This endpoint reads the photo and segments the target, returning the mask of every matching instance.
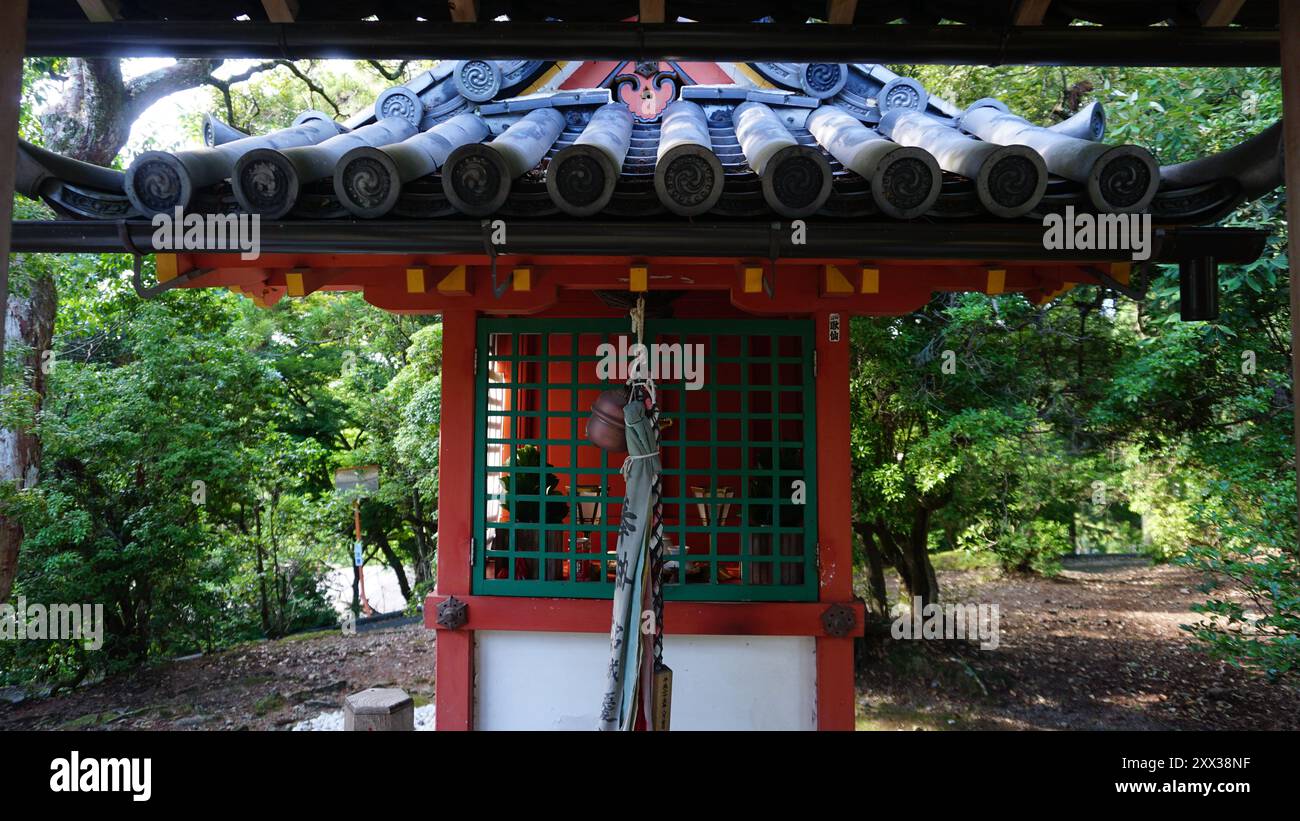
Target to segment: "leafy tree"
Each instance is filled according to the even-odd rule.
[[[1222,316],[1214,322],[1180,322],[1176,268],[1155,265],[1136,279],[1148,292],[1136,303],[1099,287],[1080,287],[1038,307],[1018,297],[942,296],[907,318],[858,320],[853,327],[855,497],[873,606],[883,614],[883,566],[896,566],[909,594],[935,596],[928,552],[941,546],[993,550],[1007,567],[1050,569],[1054,555],[1086,544],[1139,545],[1160,559],[1176,559],[1208,574],[1203,619],[1187,628],[1222,658],[1279,676],[1296,670],[1300,635],[1292,416],[1294,412],[1283,198],[1279,191],[1243,206],[1225,222],[1265,227],[1274,233],[1262,258],[1245,266],[1221,266]],[[897,67],[923,81],[931,92],[960,103],[992,95],[1039,123],[1064,119],[1094,97],[1106,104],[1109,141],[1146,144],[1167,164],[1226,149],[1271,125],[1282,113],[1276,69],[1217,69]],[[936,357],[950,349],[959,367],[948,375],[937,370]]]

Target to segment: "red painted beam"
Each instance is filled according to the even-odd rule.
[[[545,258],[544,263],[524,257],[498,259],[498,281],[509,284],[513,267],[529,267],[533,280],[531,290],[522,293],[509,288],[499,297],[492,290],[490,268],[474,255],[439,257],[378,255],[264,255],[254,263],[240,262],[235,255],[197,254],[188,256],[188,266],[208,272],[186,282],[185,287],[239,286],[247,290],[256,286],[285,287],[292,272],[305,270],[329,275],[321,290],[362,290],[370,303],[392,312],[435,313],[466,307],[494,315],[531,315],[553,310],[566,293],[602,289],[623,290],[629,286],[628,266],[603,258]],[[1005,292],[1025,292],[1031,299],[1059,291],[1066,282],[1095,282],[1089,265],[1009,263],[1004,266],[966,261],[902,261],[882,263],[847,260],[782,262],[770,278],[775,294],[743,292],[742,261],[678,259],[638,261],[648,267],[650,290],[719,291],[730,293],[733,306],[753,315],[802,316],[833,308],[846,316],[903,314],[924,304],[934,291],[985,291],[990,267],[1005,271],[1001,288]],[[466,265],[467,293],[445,294],[428,282],[423,292],[410,292],[406,271],[413,267],[437,271],[449,271],[451,265]],[[863,265],[878,271],[876,291],[823,297],[818,290],[825,263],[837,266],[857,289]]]
[[[449,634],[457,635],[476,630],[518,630],[523,631],[609,633],[612,605],[609,600],[457,595],[456,599],[467,602],[467,625],[455,630],[442,629],[436,622],[436,606],[446,599],[446,595],[432,594],[425,601],[425,627],[438,630],[439,644]],[[693,602],[671,601],[665,604],[664,622],[666,633],[687,635],[826,636],[822,618],[830,602]],[[854,610],[856,621],[854,635],[861,635],[864,628],[864,608],[862,602],[848,596],[841,602]],[[851,648],[851,638],[835,639]]]

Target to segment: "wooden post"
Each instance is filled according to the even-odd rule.
[[[449,12],[452,22],[476,22],[477,16],[477,4],[476,0],[448,0]]]
[[[852,24],[856,12],[857,0],[828,0],[827,19],[831,24],[842,25]]]
[[[815,319],[816,381],[817,511],[819,562],[819,601],[831,603],[844,603],[853,600],[851,466],[849,378],[850,374],[849,313],[817,312]],[[853,730],[855,726],[855,703],[852,637],[819,636],[816,640],[817,696],[817,722],[820,730]]]
[[[443,311],[442,400],[442,431],[456,434],[440,436],[439,493],[439,540],[437,554],[437,595],[469,596],[472,586],[472,508],[473,488],[466,478],[474,475],[476,320],[473,308],[457,308]],[[474,696],[473,677],[473,632],[465,629],[439,630],[435,647],[436,671],[436,730],[468,730],[472,728]]]
[[[262,4],[270,22],[277,23],[291,23],[295,21],[298,10],[298,0],[262,0]]]
[[[349,696],[345,699],[344,714],[344,731],[414,731],[414,706],[412,698],[401,689],[372,688]]]
[[[1300,273],[1300,246],[1296,243],[1300,235],[1300,4],[1294,0],[1279,0],[1282,78],[1284,113],[1284,145],[1285,179],[1288,219],[1288,243],[1291,327],[1291,352],[1293,406],[1300,387],[1300,282],[1296,281]],[[1293,445],[1296,449],[1297,501],[1300,506],[1300,412],[1294,411]]]
[[[1013,14],[1012,24],[1018,26],[1037,26],[1042,25],[1051,0],[1019,0]]]
[[[120,3],[116,0],[76,0],[88,20],[92,22],[112,22],[120,18]]]
[[[16,166],[16,158],[22,75],[28,0],[11,0],[0,5],[0,29],[10,34],[0,39],[0,328],[7,316],[9,285],[9,258]],[[3,331],[0,331],[0,377],[2,379],[5,347]]]
[[[1198,8],[1198,15],[1202,21],[1202,25],[1208,27],[1220,27],[1229,25],[1236,16],[1245,0],[1202,0]],[[1285,6],[1285,0],[1282,1]]]
[[[354,619],[358,619],[363,611],[368,615],[372,614],[365,595],[363,570],[360,557],[363,552],[361,523],[359,509],[359,499],[353,499],[354,527],[354,544],[353,565],[354,569],[352,613]]]

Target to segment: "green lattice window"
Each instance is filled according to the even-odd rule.
[[[661,416],[667,598],[691,600],[814,600],[816,596],[816,488],[812,323],[802,320],[651,320],[647,326],[647,341],[702,352],[699,390],[687,389],[690,373],[660,373],[658,381]],[[576,597],[612,596],[615,548],[624,488],[620,459],[586,442],[585,429],[593,400],[613,383],[599,378],[600,345],[628,337],[626,320],[491,319],[478,321],[476,451],[481,454],[474,474],[474,591],[480,594]]]

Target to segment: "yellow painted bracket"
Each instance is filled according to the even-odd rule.
[[[880,291],[880,272],[878,268],[868,267],[863,267],[861,273],[861,282],[860,293],[865,294],[878,294]]]
[[[1045,290],[1040,298],[1035,301],[1035,304],[1042,305],[1066,293],[1075,287],[1076,283],[1067,281],[1062,283],[1060,287],[1050,291]]]
[[[771,277],[768,273],[769,269],[765,266],[748,264],[742,267],[742,288],[744,293],[749,294],[766,293],[769,298],[774,297],[774,281],[776,273],[775,262],[774,260],[771,267]]]
[[[469,295],[472,291],[472,278],[468,275],[466,266],[460,265],[454,267],[438,281],[436,288],[439,293],[449,295]],[[409,270],[408,272],[408,293],[410,287]]]
[[[155,256],[156,277],[159,282],[166,282],[176,278],[179,274],[179,262],[178,255],[173,253],[160,253]]]
[[[996,295],[1004,293],[1005,289],[1006,275],[1006,269],[992,268],[987,270],[987,281],[985,293],[991,295]]]
[[[644,266],[631,266],[629,270],[629,290],[635,292],[647,292],[649,275],[648,267]]]
[[[512,278],[513,290],[521,292],[526,292],[531,291],[532,281],[532,269],[529,267],[519,267],[512,270]]]
[[[406,292],[412,294],[421,294],[426,292],[426,270],[422,267],[411,267],[405,269],[406,287]]]
[[[823,265],[822,287],[821,292],[822,296],[839,297],[845,297],[854,295],[856,291],[852,282],[836,265]]]
[[[286,294],[291,297],[305,297],[319,290],[339,275],[337,271],[316,271],[308,269],[285,272],[285,282]]]
[[[266,309],[272,307],[278,299],[274,299],[268,300],[267,295],[269,291],[263,288],[252,289],[237,285],[232,285],[227,288],[233,292],[249,299],[258,307]]]
[[[144,255],[137,252],[133,254],[133,263],[131,268],[132,286],[141,299],[152,299],[169,290],[179,287],[211,270],[194,268],[182,271],[182,265],[191,263],[188,256],[174,253],[155,253],[155,285],[144,285],[141,262]]]

